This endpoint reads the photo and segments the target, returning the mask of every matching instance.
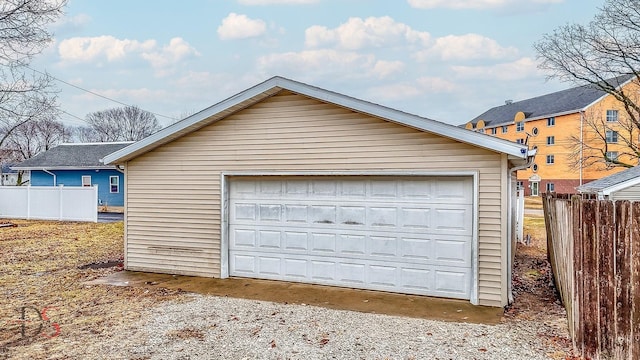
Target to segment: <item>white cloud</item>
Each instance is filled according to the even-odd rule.
[[[170,40],[169,44],[158,50],[142,52],[141,57],[150,62],[151,66],[155,69],[158,75],[165,75],[169,72],[168,69],[172,66],[190,57],[200,55],[197,50],[181,38],[177,37]]]
[[[402,71],[405,67],[403,62],[399,61],[390,61],[379,60],[375,64],[371,72],[380,78],[385,78],[391,75]]]
[[[287,4],[291,5],[302,4],[310,4],[317,3],[321,0],[238,0],[238,3],[242,5],[270,5]]]
[[[434,77],[420,77],[419,79],[386,84],[372,87],[367,91],[370,97],[383,101],[407,100],[413,98],[422,97],[428,94],[435,94],[452,93],[459,87],[454,83],[446,79]]]
[[[456,9],[489,9],[500,8],[512,5],[516,5],[528,2],[536,4],[546,4],[561,3],[565,0],[525,0],[527,1],[519,0],[406,0],[411,7],[423,9],[443,8]]]
[[[355,50],[370,47],[389,47],[400,46],[406,43],[417,43],[423,45],[427,44],[430,38],[429,33],[416,31],[409,26],[403,23],[397,22],[389,16],[382,17],[371,17],[364,19],[356,17],[350,18],[346,22],[333,29],[317,25],[308,28],[305,32],[305,46],[312,48],[317,48],[327,45],[350,50]]]
[[[221,40],[241,39],[260,36],[265,33],[267,26],[263,20],[257,19],[251,19],[242,14],[230,13],[227,17],[222,20],[222,24],[218,27],[217,32]]]
[[[373,55],[365,55],[354,52],[347,52],[328,49],[323,49],[319,50],[309,50],[298,52],[279,53],[262,56],[258,59],[258,68],[264,72],[269,73],[273,73],[273,71],[285,71],[298,74],[312,74],[316,76],[328,73],[342,73],[346,74],[357,72],[357,69],[371,69],[375,64],[375,59]]]
[[[104,60],[111,62],[123,60],[128,57],[137,56],[149,62],[155,71],[156,76],[162,76],[171,72],[171,67],[191,57],[200,55],[197,50],[181,38],[177,37],[170,40],[169,44],[159,48],[156,40],[148,40],[141,42],[136,40],[118,39],[112,36],[101,36],[97,37],[82,37],[66,39],[61,42],[58,47],[58,51],[61,61],[68,63],[98,63]]]
[[[57,21],[51,26],[57,31],[62,30],[66,30],[66,31],[78,29],[83,27],[91,22],[91,17],[86,14],[78,14],[74,16],[64,16]]]
[[[543,75],[537,67],[537,63],[533,58],[525,57],[512,62],[499,64],[488,66],[452,66],[451,69],[455,72],[457,76],[469,79],[489,79],[493,81],[510,81],[519,80]]]
[[[438,38],[432,47],[420,51],[416,53],[416,57],[419,61],[423,61],[427,58],[437,56],[443,60],[464,60],[487,59],[502,59],[517,56],[519,49],[512,47],[501,47],[495,40],[476,34],[468,34],[464,35],[450,35]]]
[[[105,35],[96,37],[79,37],[62,40],[58,47],[59,54],[62,60],[76,62],[87,62],[105,58],[109,61],[114,61],[122,59],[130,53],[141,51],[149,51],[156,46],[155,40],[149,40],[142,42],[126,39],[118,39],[112,36]]]

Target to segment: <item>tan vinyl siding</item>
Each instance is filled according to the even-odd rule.
[[[501,170],[506,159],[500,154],[331,105],[288,92],[283,92],[127,162],[127,265],[128,269],[220,277],[221,197],[221,172],[238,172],[355,171],[479,171],[479,216],[478,223],[479,247],[479,294],[481,304],[499,306],[506,304],[503,262],[506,233],[501,223],[506,212],[501,198],[506,182]]]
[[[635,185],[619,191],[615,192],[610,195],[611,200],[621,200],[640,201],[640,185]]]

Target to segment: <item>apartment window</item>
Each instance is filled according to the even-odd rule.
[[[538,166],[537,164],[533,164],[532,167],[533,172],[537,172],[538,170]]]
[[[110,187],[110,193],[119,193],[119,176],[111,176],[109,177]]]
[[[82,176],[82,186],[85,187],[90,187],[92,185],[91,182],[91,176],[87,176],[89,175],[85,176]]]
[[[551,117],[547,119],[547,125],[548,127],[555,126],[555,117]]]
[[[522,181],[517,181],[517,190],[520,190],[524,189],[524,182]]]
[[[546,144],[549,145],[554,145],[555,143],[555,137],[553,136],[548,136],[546,139]]]
[[[546,186],[546,191],[549,192],[554,192],[555,190],[555,188],[554,183],[547,183]]]
[[[522,121],[516,123],[516,132],[520,132],[524,131],[524,122]]]
[[[515,141],[519,144],[524,144],[524,139],[522,138],[520,138]]]
[[[554,155],[547,155],[546,158],[546,163],[549,164],[554,164],[555,160],[555,159]]]
[[[506,126],[502,126],[501,129],[503,134],[508,132],[508,126],[504,125]]]
[[[616,151],[608,151],[610,152],[606,152],[605,154],[607,162],[611,162],[617,160],[618,158],[618,152]]]
[[[485,129],[479,129],[478,132],[481,133],[485,133]]]
[[[497,128],[492,128],[491,130],[491,134],[494,135],[498,134],[497,133]]]
[[[606,132],[606,142],[609,143],[617,143],[618,141],[618,131],[608,130]]]
[[[606,121],[609,122],[617,122],[618,120],[618,110],[607,110],[606,113]]]

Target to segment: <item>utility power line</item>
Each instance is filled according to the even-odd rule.
[[[61,79],[54,76],[46,72],[39,71],[28,66],[25,66],[33,71],[43,75],[48,76],[57,81],[69,86],[85,92],[98,97],[111,101],[124,106],[132,106],[132,105],[125,103],[90,90],[84,88]],[[141,109],[148,112],[156,116],[166,118],[174,121],[178,120],[178,119],[151,111],[143,109]],[[63,111],[65,113],[73,117],[80,119],[80,118],[76,116]]]

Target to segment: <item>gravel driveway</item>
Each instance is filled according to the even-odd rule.
[[[456,323],[336,310],[303,305],[285,304],[214,296],[190,295],[187,302],[164,304],[150,310],[142,317],[149,320],[96,345],[102,354],[109,354],[108,358],[151,359],[550,359],[556,350],[550,340],[557,334],[562,332],[561,326],[526,320],[513,320],[496,326]]]

